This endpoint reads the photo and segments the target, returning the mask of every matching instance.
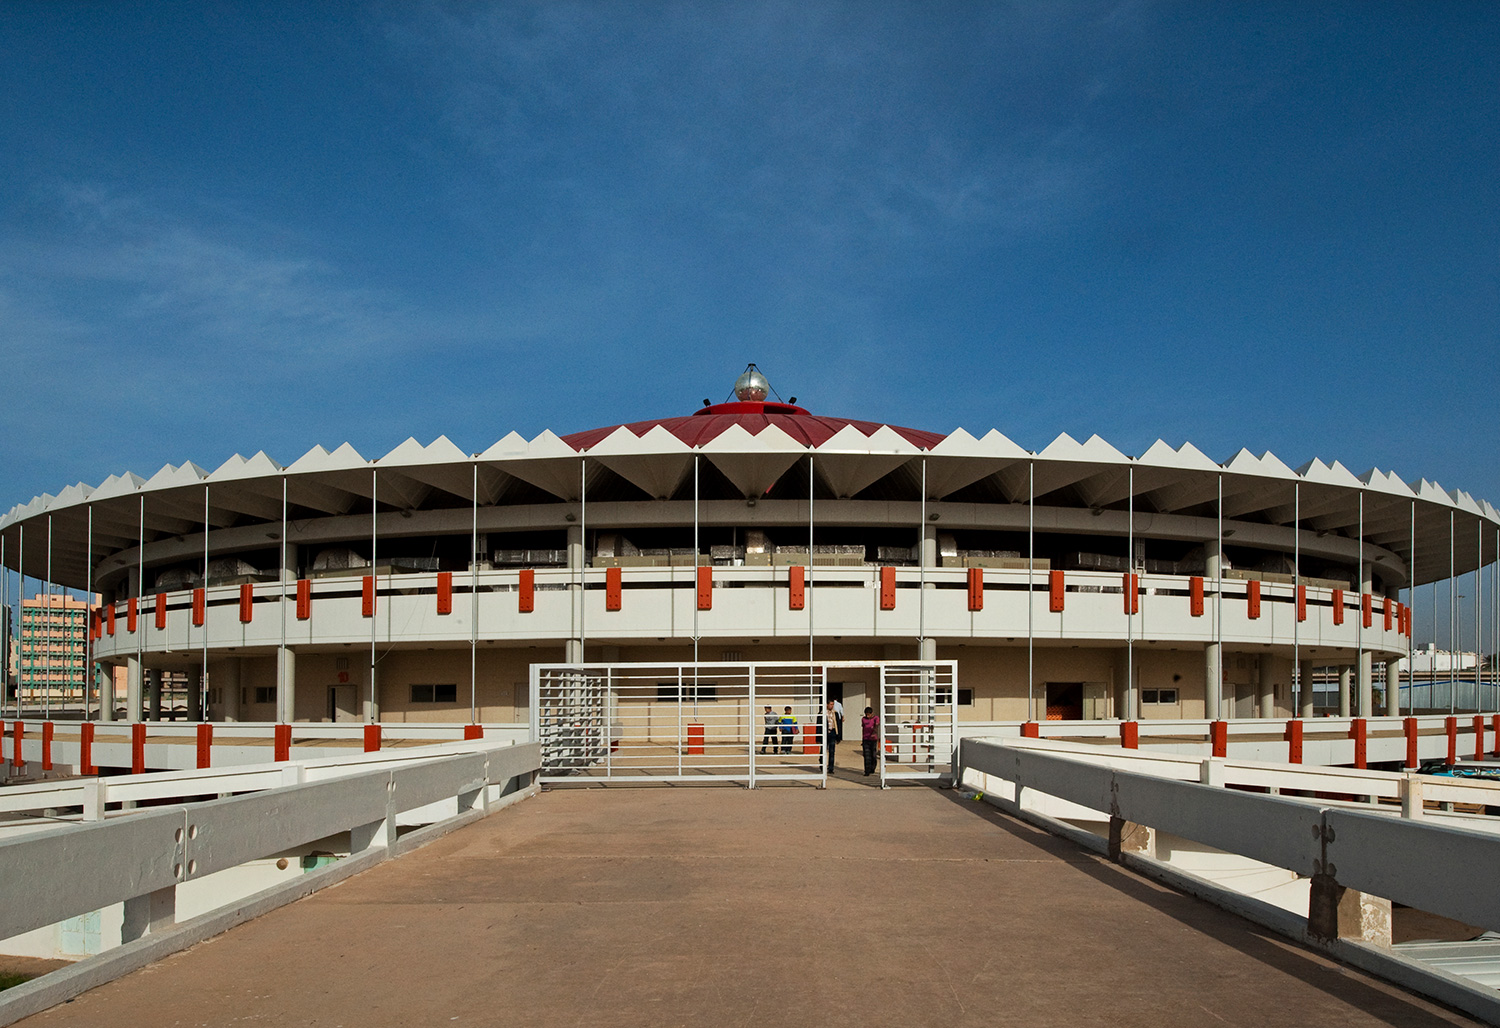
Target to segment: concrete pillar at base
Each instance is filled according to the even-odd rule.
[[[202,667],[194,666],[187,671],[187,692],[186,703],[187,721],[192,722],[198,722],[203,720],[202,690],[204,685]]]
[[[227,722],[234,722],[240,720],[240,700],[242,684],[243,666],[241,658],[231,658],[224,660],[218,672],[222,697],[221,708],[222,719]]]
[[[1351,717],[1351,691],[1352,669],[1349,665],[1340,666],[1338,675],[1339,693],[1339,717]]]
[[[1404,657],[1385,661],[1386,692],[1385,701],[1385,712],[1387,716],[1400,716],[1400,692],[1401,676],[1406,664]]]
[[[1314,664],[1309,661],[1302,661],[1299,670],[1299,689],[1300,717],[1306,719],[1314,717]]]
[[[1278,661],[1268,653],[1261,655],[1259,662],[1257,716],[1263,719],[1275,718],[1275,674]]]
[[[149,712],[146,719],[152,721],[161,721],[163,710],[163,672],[159,669],[145,669],[144,673],[146,681],[146,703]]]
[[[1134,823],[1111,815],[1109,823],[1108,851],[1111,860],[1119,861],[1123,853],[1132,853],[1141,854],[1152,858],[1156,858],[1156,832],[1154,828]]]
[[[132,656],[126,656],[127,680],[127,690],[125,720],[129,722],[136,722],[141,720],[142,710],[142,668],[139,658]]]
[[[1365,717],[1373,716],[1373,658],[1371,653],[1365,652],[1359,655],[1357,667],[1358,683],[1358,716]]]
[[[579,639],[573,638],[565,641],[564,663],[581,663],[583,660],[583,642]]]
[[[937,660],[937,640],[934,638],[925,638],[921,640],[919,650],[919,660],[925,662]]]
[[[1204,656],[1205,676],[1204,690],[1205,706],[1205,715],[1208,720],[1219,720],[1221,716],[1222,686],[1223,679],[1222,666],[1222,645],[1215,642],[1205,644]]]
[[[1391,944],[1392,905],[1389,900],[1343,887],[1331,875],[1317,874],[1312,877],[1309,898],[1308,925],[1310,935],[1323,940],[1351,939],[1389,948]]]
[[[288,724],[295,720],[296,674],[296,653],[291,647],[277,647],[277,674],[276,717],[277,723]]]
[[[1139,693],[1139,684],[1130,665],[1132,653],[1130,647],[1119,649],[1116,659],[1116,679],[1120,686],[1120,704],[1118,709],[1122,711],[1121,720],[1137,721],[1140,716]]]
[[[114,675],[115,665],[99,662],[95,667],[95,674],[98,680],[99,705],[98,710],[98,720],[102,722],[113,722],[115,717]]]

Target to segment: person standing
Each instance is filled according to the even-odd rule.
[[[835,766],[835,749],[841,735],[841,725],[835,706],[835,701],[829,700],[826,705],[823,720],[824,747],[825,757],[824,767],[827,773],[832,773]]]
[[[784,754],[790,754],[792,750],[792,743],[796,730],[798,722],[790,706],[786,706],[779,722],[781,733],[781,745],[780,752]]]
[[[864,776],[871,776],[875,771],[878,759],[879,732],[880,720],[871,707],[867,706],[861,719],[862,743],[862,748],[864,760]]]
[[[765,705],[763,717],[763,733],[759,750],[760,754],[774,753],[777,749],[777,734],[778,718],[771,705]]]

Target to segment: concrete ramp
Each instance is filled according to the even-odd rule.
[[[880,790],[853,786],[854,773],[840,768],[841,787],[827,789],[572,788],[543,794],[349,880],[24,1022],[28,1025],[458,1025],[944,1025],[1289,1025],[1444,1025],[1477,1023],[1281,939],[1233,915],[1160,886],[983,805],[919,784]]]

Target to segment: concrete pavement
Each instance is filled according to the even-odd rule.
[[[310,1025],[891,1025],[1293,1025],[1297,1026],[1474,1024],[1467,1018],[1309,952],[1227,912],[1181,895],[954,793],[913,785],[881,792],[843,769],[833,788],[676,787],[557,789],[24,1022],[27,1026]]]

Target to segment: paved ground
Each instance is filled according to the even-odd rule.
[[[30,1026],[319,1025],[892,1025],[1292,1025],[1299,1026],[1472,1024],[1467,1019],[1315,955],[1213,907],[1175,893],[979,804],[917,784],[880,792],[846,770],[835,788],[562,788],[516,806],[442,840],[22,1023]]]

